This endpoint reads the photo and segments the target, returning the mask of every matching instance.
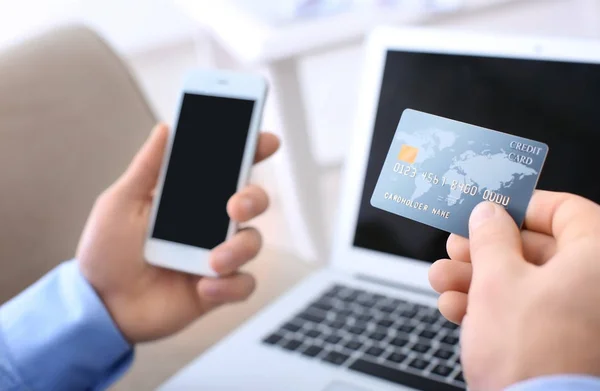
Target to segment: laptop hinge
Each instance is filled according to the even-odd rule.
[[[438,297],[440,295],[433,291],[412,286],[393,281],[382,279],[375,277],[359,273],[354,275],[354,277],[360,280],[368,282],[386,286],[397,289],[405,291],[409,291],[415,293],[434,297]]]

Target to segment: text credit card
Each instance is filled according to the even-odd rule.
[[[468,220],[475,206],[485,200],[494,202],[504,207],[521,228],[528,204],[535,188],[548,151],[548,146],[543,143],[413,110],[408,108],[402,115],[371,199],[371,206],[468,238]]]

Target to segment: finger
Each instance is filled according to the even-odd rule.
[[[255,288],[256,284],[255,280],[253,276],[245,273],[239,273],[225,278],[209,278],[207,277],[200,279],[197,285],[197,290],[203,302],[207,302],[214,305],[219,304],[242,301],[246,299],[251,295]]]
[[[228,202],[227,207],[227,211],[231,219],[237,222],[245,222],[252,219],[265,212],[269,204],[269,200],[265,191],[259,187],[254,185],[250,185],[245,188],[231,197]]]
[[[280,145],[279,137],[271,133],[265,132],[260,134],[256,150],[255,158],[254,162],[257,163],[269,157],[275,153],[278,149]]]
[[[156,125],[149,137],[133,159],[128,168],[119,181],[119,189],[125,192],[132,197],[147,198],[155,187],[157,182],[169,134],[167,125],[161,123]]]
[[[579,196],[567,193],[561,193],[537,190],[533,195],[526,213],[525,227],[530,230],[553,236],[557,241],[558,246],[569,243],[586,236],[594,237],[600,233],[600,207],[591,201]]]
[[[432,287],[436,292],[441,293],[449,291],[456,291],[466,293],[468,293],[473,271],[471,263],[447,259],[441,259],[432,264],[429,270],[429,281]]]
[[[469,240],[461,236],[455,234],[451,234],[448,238],[446,245],[446,249],[450,259],[467,262],[470,262],[471,260],[469,245]]]
[[[452,291],[448,291],[439,296],[438,303],[438,307],[443,316],[450,321],[457,324],[461,323],[466,313],[467,307],[467,294],[459,292]]]
[[[556,252],[556,242],[554,238],[545,234],[527,230],[523,230],[521,234],[524,258],[529,262],[536,265],[542,265],[552,258]],[[447,251],[451,259],[466,262],[471,262],[471,257],[469,247],[469,240],[460,236],[452,234],[448,239],[447,244]]]
[[[524,262],[520,232],[512,217],[500,206],[490,202],[482,202],[474,208],[469,220],[469,241],[472,267],[475,281],[479,275],[493,275],[497,276],[499,272],[506,272],[511,269],[513,270]]]
[[[210,264],[213,270],[220,275],[227,275],[235,272],[246,263],[257,255],[262,245],[262,239],[260,234],[255,228],[247,228],[242,230],[230,239],[212,250],[210,256]]]
[[[521,231],[521,235],[523,246],[523,250],[524,258],[530,263],[537,265],[543,265],[556,254],[556,240],[552,237],[545,234],[528,230]]]

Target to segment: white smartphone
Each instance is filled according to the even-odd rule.
[[[226,206],[230,197],[247,183],[257,144],[263,108],[267,92],[267,84],[263,78],[249,74],[217,70],[200,70],[191,72],[186,78],[181,96],[177,118],[171,132],[155,194],[149,228],[145,245],[145,258],[150,264],[194,274],[209,276],[216,276],[209,263],[209,254],[212,249],[232,236],[238,228],[228,217]]]

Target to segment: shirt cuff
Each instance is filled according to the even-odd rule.
[[[521,382],[507,388],[505,391],[600,391],[600,378],[591,376],[581,375],[558,375],[554,376],[546,376],[532,379]]]
[[[49,390],[68,390],[103,389],[107,387],[130,366],[134,351],[121,334],[98,296],[80,272],[77,265],[73,260],[60,265],[22,293],[0,308],[0,339],[4,340],[9,356],[24,385],[34,391]]]

